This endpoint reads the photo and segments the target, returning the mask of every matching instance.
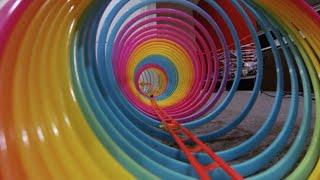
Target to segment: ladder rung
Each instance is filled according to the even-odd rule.
[[[198,145],[193,146],[195,147],[189,147],[190,151],[194,152],[195,153],[200,152],[204,149],[200,146]]]
[[[218,163],[214,162],[211,163],[203,167],[208,171],[211,171],[219,167]]]

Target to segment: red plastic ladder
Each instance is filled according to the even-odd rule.
[[[218,156],[203,142],[199,139],[190,131],[186,128],[181,125],[181,124],[171,117],[164,111],[159,107],[154,97],[151,94],[151,103],[154,111],[160,120],[162,124],[162,128],[169,132],[174,139],[176,143],[200,177],[203,180],[207,180],[211,179],[209,175],[209,172],[219,167],[225,171],[233,180],[241,180],[244,178],[239,174],[226,163],[223,159]],[[207,165],[201,164],[193,154],[197,152],[202,152],[207,154],[213,161],[213,162]],[[187,141],[191,142],[195,145],[191,147],[186,144]]]

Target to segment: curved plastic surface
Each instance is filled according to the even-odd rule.
[[[209,142],[228,133],[244,121],[253,108],[260,92],[263,79],[264,61],[257,27],[264,33],[271,49],[276,69],[276,95],[264,122],[254,135],[235,146],[216,153],[247,179],[320,179],[320,60],[320,16],[302,0],[233,0],[224,5],[222,0],[205,0],[199,5],[186,0],[121,0],[115,1],[57,0],[5,0],[0,11],[0,179],[193,179],[198,177],[180,150],[162,143],[161,139],[171,143],[173,138],[159,127],[160,123],[145,94],[147,85],[158,87],[156,97],[161,108],[187,128],[196,128],[214,120],[228,108],[236,94],[247,53],[243,48],[246,44],[252,44],[257,66],[257,72],[252,93],[238,115],[229,120],[224,126],[213,131],[197,135],[202,141]],[[253,157],[231,163],[256,149],[270,132],[278,117],[284,97],[284,83],[291,83],[291,94],[290,105],[285,122],[277,136],[268,147]],[[214,179],[226,179],[230,178],[218,167],[209,174]],[[285,146],[293,134],[293,127],[299,122],[299,131],[287,151]],[[210,163],[210,158],[202,153],[196,153],[197,158],[203,163]],[[291,82],[284,82],[284,66],[288,66]],[[263,168],[282,152],[286,154],[271,166]],[[299,91],[303,91],[303,107],[299,109]],[[297,110],[303,111],[303,120],[297,121]],[[225,92],[229,79],[232,79],[230,91]],[[298,79],[302,79],[302,90],[298,86]],[[159,8],[149,8],[156,4]],[[235,70],[234,76],[229,75]]]

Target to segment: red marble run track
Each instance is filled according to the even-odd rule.
[[[239,174],[222,159],[213,152],[210,148],[188,129],[184,127],[159,107],[153,95],[150,95],[150,98],[153,109],[159,119],[162,123],[161,127],[165,130],[169,132],[175,141],[178,146],[184,154],[199,176],[203,180],[207,180],[211,179],[209,175],[210,171],[220,167],[223,170],[234,180],[241,180],[244,178]],[[198,161],[194,153],[198,153],[202,152],[208,155],[213,161],[209,164],[203,164]],[[190,147],[190,141],[192,145]]]

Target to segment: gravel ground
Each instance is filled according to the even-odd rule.
[[[215,151],[225,150],[240,144],[244,141],[249,138],[257,132],[270,114],[274,98],[264,94],[260,94],[253,108],[243,122],[234,129],[225,135],[213,141],[207,144]],[[222,127],[239,115],[244,106],[250,96],[251,92],[242,91],[237,93],[229,107],[220,115],[215,119],[209,123],[197,128],[191,131],[197,134],[202,134],[213,131]],[[286,97],[283,101],[280,112],[278,116],[277,120],[268,136],[259,144],[247,154],[231,163],[237,163],[242,162],[255,156],[260,153],[269,146],[278,135],[287,119],[289,109],[290,105],[290,97]],[[271,162],[264,168],[270,167],[282,157],[290,147],[299,129],[299,125],[302,119],[303,115],[303,97],[299,97],[299,109],[296,123],[292,133],[290,137],[285,146],[285,150],[280,154]],[[309,142],[312,135],[313,128],[310,129],[309,136]],[[272,94],[274,92],[268,92],[268,94]],[[314,120],[314,113],[312,118]]]

